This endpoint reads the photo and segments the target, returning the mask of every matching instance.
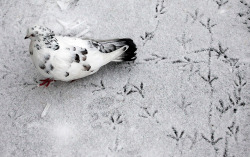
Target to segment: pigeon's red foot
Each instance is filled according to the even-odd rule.
[[[48,78],[44,80],[40,80],[42,83],[39,84],[39,86],[43,86],[48,87],[49,86],[51,82],[56,81],[49,78]]]

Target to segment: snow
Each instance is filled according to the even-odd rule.
[[[95,0],[89,1],[67,0],[29,0],[25,1],[15,0],[0,0],[0,80],[0,156],[123,156],[185,156],[189,157],[198,156],[239,156],[243,157],[248,156],[250,144],[249,119],[250,88],[249,59],[250,50],[249,13],[250,2],[239,0],[181,0],[175,1],[165,0]],[[94,75],[69,83],[57,81],[47,88],[36,87],[40,79],[44,79],[35,69],[28,52],[29,41],[23,39],[26,34],[27,28],[36,24],[47,26],[57,34],[102,40],[120,38],[132,38],[136,44],[138,49],[137,53],[138,57],[134,63],[112,63],[102,68]]]

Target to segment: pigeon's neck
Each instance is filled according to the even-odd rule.
[[[30,47],[31,50],[34,49],[38,51],[41,50],[44,44],[43,44],[42,40],[37,37],[36,38],[32,38],[31,40]]]
[[[39,46],[42,48],[47,48],[55,50],[58,50],[59,48],[58,40],[56,39],[54,35],[49,35],[51,36],[46,36],[38,37],[35,39],[34,39],[33,43],[34,41],[34,46],[38,45]]]

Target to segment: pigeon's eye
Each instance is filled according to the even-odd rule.
[[[33,34],[29,35],[32,37],[35,37],[35,35]]]

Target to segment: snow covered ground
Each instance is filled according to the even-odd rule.
[[[245,157],[250,153],[250,68],[249,64],[250,42],[250,0],[117,0],[0,0],[0,80],[0,157],[45,156],[83,156],[94,157],[98,156],[173,157],[183,156],[188,157],[201,156],[208,157],[221,156],[226,157],[230,156]],[[132,63],[113,63],[106,66],[94,75],[69,83],[57,81],[47,88],[37,87],[38,80],[43,78],[36,70],[31,61],[28,50],[29,41],[24,39],[28,27],[37,24],[47,26],[58,34],[97,39],[132,38],[138,46],[138,59]]]

